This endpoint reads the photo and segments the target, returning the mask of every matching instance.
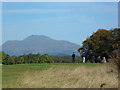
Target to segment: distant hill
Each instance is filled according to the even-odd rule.
[[[55,40],[46,36],[42,35],[32,35],[28,37],[23,40],[13,40],[5,42],[2,46],[2,50],[6,53],[10,55],[20,55],[32,53],[37,54],[35,53],[46,54],[57,56],[60,56],[71,55],[73,51],[74,52],[77,52],[77,50],[80,46],[76,44],[72,43],[68,41],[62,40]]]

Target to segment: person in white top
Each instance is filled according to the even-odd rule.
[[[103,57],[103,63],[106,63],[106,59],[107,58]]]
[[[82,55],[83,61],[84,64],[85,62],[86,53],[84,51]]]

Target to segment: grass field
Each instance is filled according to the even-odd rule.
[[[117,88],[118,86],[118,79],[117,68],[115,71],[115,67],[112,67],[108,64],[97,64],[87,63],[83,64],[79,63],[62,63],[50,64],[43,63],[45,64],[29,64],[11,65],[2,65],[2,84],[3,88],[99,88],[101,84],[105,83],[106,85],[103,87],[108,88]]]

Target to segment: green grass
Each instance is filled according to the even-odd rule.
[[[20,76],[21,75],[25,72],[27,71],[38,70],[48,70],[46,69],[50,68],[51,65],[45,64],[20,64],[16,65],[3,65],[2,68],[2,80],[3,88],[5,84],[6,85],[7,84],[8,85],[12,83],[13,84],[15,84],[18,79]]]
[[[0,90],[2,87],[2,65],[0,65]]]
[[[40,82],[38,82],[33,86],[26,85],[24,80],[26,80],[26,78],[32,79],[33,77],[35,80],[39,77],[40,80],[40,77],[44,77],[44,73],[47,72],[45,73],[49,75],[44,78],[48,78],[48,81],[47,81],[44,83],[49,82],[49,76],[52,77],[51,75],[54,74],[56,74],[56,76],[59,76],[59,77],[55,77],[57,78],[52,81],[54,82],[58,80],[56,79],[60,77],[59,75],[60,75],[61,72],[66,73],[65,75],[67,76],[67,73],[65,72],[71,73],[69,72],[74,72],[76,68],[80,68],[81,70],[82,66],[84,70],[84,68],[88,69],[92,68],[105,66],[107,64],[91,63],[44,63],[40,64],[25,64],[9,65],[2,65],[2,86],[5,88],[22,87],[20,88],[25,87],[23,88],[28,87],[33,87],[35,88],[39,86],[35,86],[35,85]],[[48,87],[59,87],[56,85],[57,86],[52,86],[52,85]],[[33,76],[38,75],[38,77],[36,78]],[[74,79],[74,77],[71,77],[70,80]],[[24,82],[24,85],[20,83]],[[44,86],[44,85],[42,86],[47,87],[49,86]],[[52,74],[48,74],[51,72]],[[17,84],[18,82],[19,84],[19,85]],[[61,83],[60,83],[61,85],[63,84]],[[51,70],[49,69],[52,68]],[[25,79],[21,79],[24,78],[25,78]],[[49,84],[52,82],[48,83]],[[68,87],[67,85],[66,87]],[[54,73],[55,72],[57,73]],[[41,75],[43,76],[40,76]],[[76,78],[76,75],[75,76]],[[31,83],[31,80],[30,81]]]
[[[3,87],[12,83],[13,84],[17,83],[16,82],[20,76],[21,75],[25,72],[27,71],[40,70],[46,70],[53,66],[62,66],[60,65],[65,66],[73,66],[86,65],[86,66],[89,65],[91,66],[98,65],[100,64],[94,64],[86,63],[88,64],[76,63],[43,63],[41,64],[24,64],[10,65],[3,65],[2,68],[2,79]]]

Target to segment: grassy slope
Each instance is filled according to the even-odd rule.
[[[38,64],[14,65],[3,65],[3,87],[8,88],[17,88],[38,88],[99,88],[100,86],[100,84],[104,83],[108,84],[105,86],[111,88],[116,88],[117,86],[117,74],[114,72],[110,73],[111,68],[107,66],[110,66],[106,64],[92,64],[90,63],[86,64],[74,63],[76,64],[70,63],[59,63],[57,64]]]

